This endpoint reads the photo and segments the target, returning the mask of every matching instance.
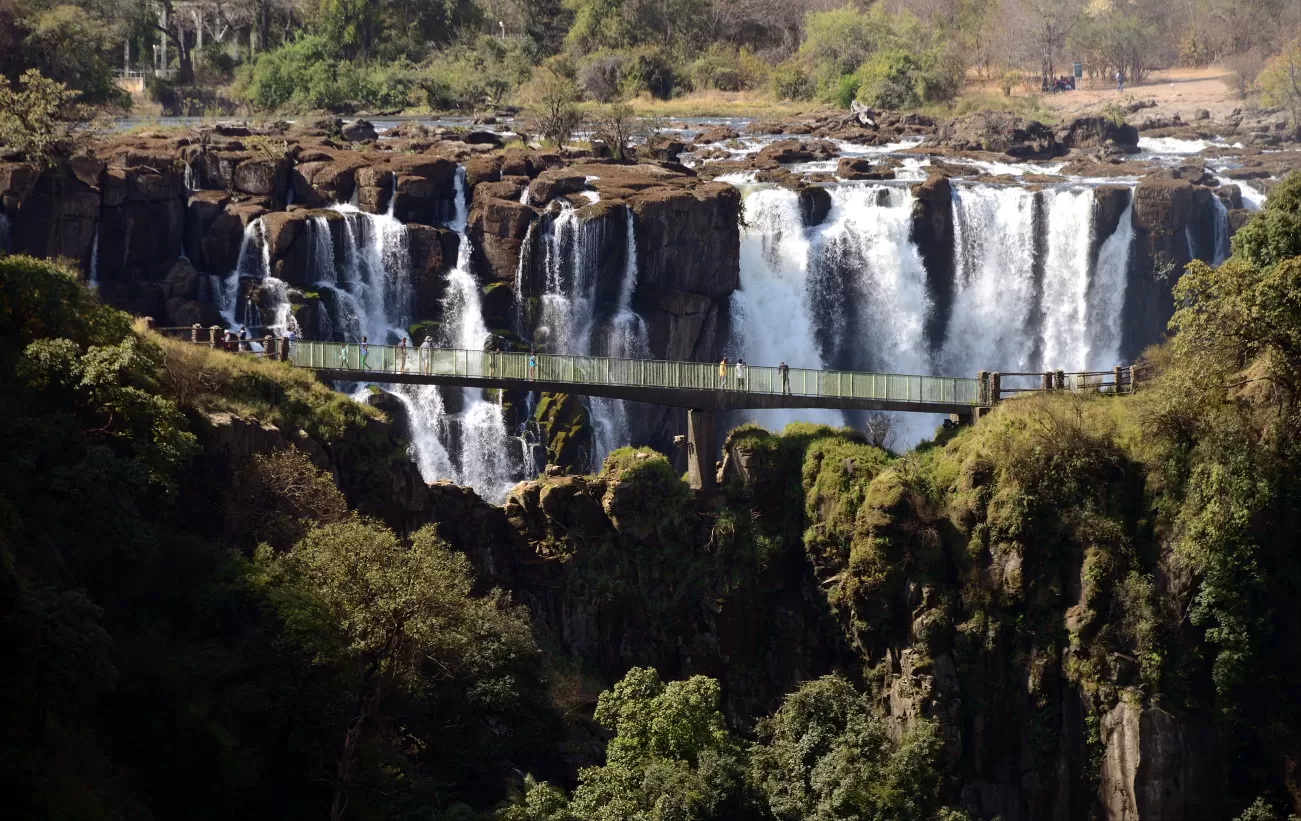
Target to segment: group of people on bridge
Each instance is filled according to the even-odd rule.
[[[746,366],[745,359],[738,359],[731,369],[734,390],[745,391]],[[719,390],[728,390],[729,365],[727,357],[723,357],[719,364],[718,374],[719,378]],[[789,379],[789,368],[783,360],[778,367],[782,383],[782,395],[790,394]]]

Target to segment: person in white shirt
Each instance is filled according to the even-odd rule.
[[[430,370],[432,346],[431,337],[427,335],[422,342],[420,346],[420,365],[422,373],[429,374]]]
[[[745,390],[745,363],[743,359],[739,359],[735,367],[736,379],[736,390]]]

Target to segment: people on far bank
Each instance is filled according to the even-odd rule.
[[[1122,72],[1118,70],[1115,75],[1115,77],[1117,84],[1117,89],[1118,93],[1123,93],[1124,80],[1124,76]]]

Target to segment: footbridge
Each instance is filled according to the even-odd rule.
[[[296,367],[314,370],[322,380],[553,392],[644,402],[688,409],[688,442],[691,485],[708,488],[713,484],[714,413],[731,410],[799,408],[934,413],[969,419],[978,407],[988,406],[988,383],[985,379],[790,368],[783,373],[778,367],[728,365],[722,374],[718,363],[709,363],[486,351],[369,345],[364,362],[359,344],[297,340],[289,346],[288,357]]]

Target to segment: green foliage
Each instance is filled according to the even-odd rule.
[[[509,94],[520,88],[531,76],[530,60],[520,44],[482,35],[474,36],[467,35],[429,59],[423,68],[420,79],[428,107],[438,110],[468,110],[497,105]]]
[[[81,96],[80,92],[68,90],[63,83],[45,77],[36,69],[28,69],[20,78],[16,87],[0,74],[0,144],[25,155],[28,161],[42,167],[52,167],[61,159],[69,156],[82,147],[91,136],[104,128],[104,123],[95,119],[91,111],[75,102]]]
[[[1292,172],[1271,190],[1264,206],[1245,227],[1234,234],[1232,241],[1234,256],[1253,268],[1260,269],[1268,268],[1284,260],[1301,256],[1301,173]],[[1208,294],[1208,300],[1217,301],[1224,293]],[[1204,282],[1211,287],[1216,286],[1204,275],[1198,282]]]
[[[340,110],[356,104],[382,108],[403,108],[414,104],[427,83],[438,76],[436,72],[425,72],[406,60],[369,65],[340,59],[338,43],[323,36],[303,36],[275,50],[260,54],[255,62],[241,70],[237,89],[252,106],[266,111],[289,110]]]
[[[869,696],[860,694],[842,677],[828,676],[807,683],[786,698],[779,711],[759,724],[760,742],[751,749],[752,778],[761,786],[773,817],[779,821],[874,819],[881,821],[923,821],[937,808],[939,780],[934,766],[940,743],[934,725],[921,720],[896,744],[892,742],[881,719],[875,714]]]
[[[770,72],[769,66],[744,47],[738,49],[723,43],[713,43],[690,66],[689,73],[693,86],[697,89],[715,89],[723,91],[735,91],[752,90],[764,87]]]
[[[79,99],[90,104],[109,104],[129,109],[131,105],[130,97],[115,84],[112,57],[120,53],[120,40],[112,29],[93,17],[81,6],[63,3],[38,12],[27,21],[29,28],[24,43],[34,69],[53,81],[65,84],[79,93]]]
[[[756,816],[755,802],[744,777],[744,751],[727,730],[718,708],[719,690],[717,681],[701,676],[664,684],[653,669],[635,667],[612,689],[601,695],[595,718],[615,735],[607,746],[605,765],[583,769],[568,808],[564,808],[556,791],[543,786],[534,786],[526,793],[524,806],[508,808],[497,816],[501,821],[582,819],[588,821],[699,819],[743,819]]]
[[[928,51],[919,53],[893,49],[878,51],[862,64],[856,76],[858,83],[858,99],[870,106],[893,109],[906,109],[926,103],[945,102],[955,97],[960,89],[961,66],[945,60],[940,52]]]
[[[775,97],[780,100],[811,100],[816,92],[816,83],[799,62],[795,61],[789,61],[774,68],[771,75],[773,92]]]

